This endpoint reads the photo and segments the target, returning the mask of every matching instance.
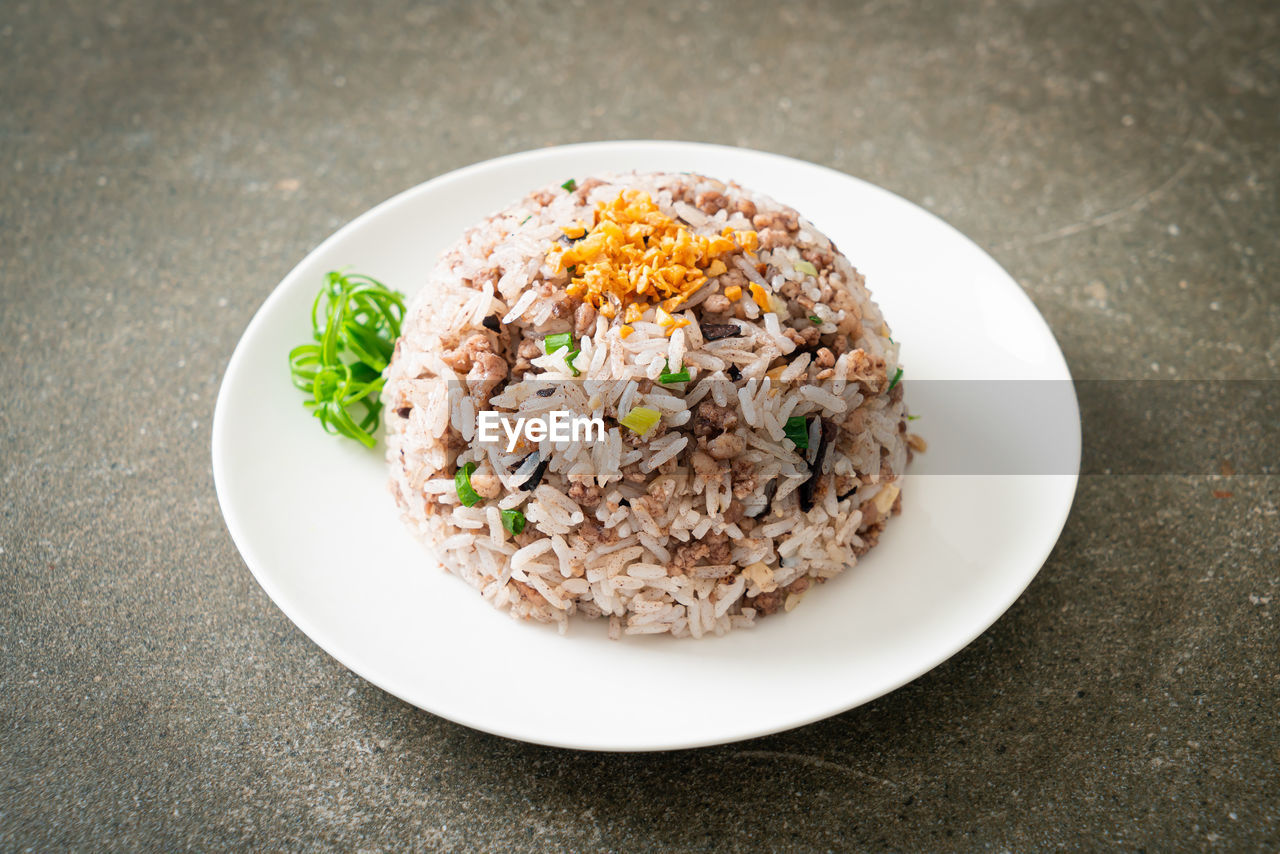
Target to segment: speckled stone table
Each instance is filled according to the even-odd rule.
[[[1086,474],[1062,538],[1039,577],[1003,619],[951,661],[878,702],[796,731],[718,748],[658,755],[599,755],[533,747],[477,733],[406,706],[355,677],[302,636],[258,588],[226,534],[214,496],[209,456],[211,412],[222,371],[248,319],[286,270],[337,226],[396,191],[460,165],[527,148],[587,139],[661,137],[741,144],[820,162],[876,182],[940,214],[991,251],[1028,291],[1055,331],[1077,378],[1277,380],[1279,352],[1280,12],[1273,3],[1149,0],[1126,3],[640,3],[268,4],[122,1],[0,4],[0,581],[0,849],[212,849],[244,847],[583,849],[1251,849],[1280,847],[1280,545],[1280,479],[1195,458],[1196,435],[1180,436],[1194,461],[1179,473]],[[1122,438],[1086,421],[1086,441],[1097,447]]]

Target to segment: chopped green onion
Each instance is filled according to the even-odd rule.
[[[561,186],[562,188],[569,192],[575,191],[577,187],[576,180],[571,178],[565,182]]]
[[[898,367],[893,378],[890,382],[888,388],[890,390],[894,388],[898,383],[900,381],[904,371],[902,367]]]
[[[566,363],[575,378],[576,377],[580,376],[581,372],[574,364],[574,360],[580,353],[580,349],[575,348],[565,356]]]
[[[666,367],[659,377],[659,384],[671,384],[690,381],[691,378],[688,370],[682,367],[680,370],[673,372],[669,370],[669,362]]]
[[[455,476],[455,488],[461,503],[465,506],[469,507],[473,506],[481,501],[481,497],[473,488],[470,479],[470,475],[476,468],[476,463],[468,462],[459,469]]]
[[[818,273],[817,269],[810,261],[801,260],[795,262],[794,265],[795,269],[810,276],[817,277]]]
[[[809,445],[809,431],[807,418],[801,416],[793,416],[788,418],[784,426],[784,431],[786,435],[798,449],[807,449]]]
[[[647,407],[640,406],[634,408],[618,421],[620,423],[638,434],[643,435],[657,425],[661,416],[657,410]]]
[[[907,418],[908,421],[912,421],[917,420],[922,417],[919,415],[908,415]]]
[[[524,514],[518,510],[502,510],[500,514],[504,529],[513,536],[518,535],[522,532],[526,524],[526,519]]]
[[[520,225],[524,225],[526,223],[532,218],[532,214],[530,214],[525,217],[520,223]]]
[[[821,325],[823,322],[819,316],[815,315],[811,315],[807,318],[814,324],[817,325]]]
[[[572,347],[573,341],[572,333],[561,333],[546,336],[544,340],[546,353],[550,354],[562,348]]]
[[[576,274],[576,265],[570,265],[566,270],[568,275],[572,276]]]

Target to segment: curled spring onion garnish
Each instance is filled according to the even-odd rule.
[[[888,386],[888,389],[893,389],[900,381],[904,372],[903,367],[898,367]]]
[[[326,432],[352,438],[371,448],[376,444],[374,433],[378,425],[381,408],[379,397],[384,381],[382,375],[390,360],[404,315],[403,295],[364,275],[335,272],[330,272],[312,307],[313,343],[297,346],[288,353],[292,380],[295,387],[313,396],[303,403],[320,421]]]

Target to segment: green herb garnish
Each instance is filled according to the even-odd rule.
[[[352,438],[371,448],[376,444],[375,432],[382,407],[379,397],[384,381],[382,374],[391,358],[404,314],[404,296],[368,276],[331,271],[312,305],[313,343],[300,345],[291,350],[288,358],[294,387],[313,396],[303,403],[320,421],[326,432]]]
[[[896,386],[901,379],[904,371],[903,367],[898,367],[893,378],[892,379],[889,384],[888,389],[891,390]]]
[[[569,192],[575,191],[577,187],[576,180],[571,178],[565,182],[561,186],[562,188]]]
[[[922,417],[919,415],[908,415],[907,418],[908,421],[914,421],[919,419]]]
[[[520,534],[526,526],[526,517],[520,510],[503,510],[500,512],[503,528],[510,534],[514,536]]]
[[[528,222],[532,217],[532,214],[530,214],[525,217],[520,223],[521,226]]]
[[[565,359],[566,363],[575,378],[576,377],[580,376],[581,372],[574,364],[574,359],[579,355],[580,350],[576,348],[566,355]]]
[[[545,352],[549,354],[566,347],[572,347],[573,339],[571,333],[561,333],[546,336],[544,340],[545,346]]]
[[[784,426],[786,437],[792,441],[797,449],[807,449],[809,445],[809,433],[808,420],[802,416],[793,416],[788,418]]]
[[[818,274],[817,268],[810,262],[805,260],[795,261],[794,268],[797,270],[810,276],[816,277]]]
[[[674,372],[670,371],[669,361],[658,379],[660,384],[672,384],[690,381],[691,377],[689,371],[683,367],[679,370]]]
[[[460,467],[455,476],[455,487],[460,502],[465,506],[469,507],[473,506],[481,501],[481,497],[474,489],[469,478],[476,468],[476,462],[469,462]]]
[[[817,325],[821,325],[823,322],[819,316],[815,315],[811,315],[807,318],[814,324]]]

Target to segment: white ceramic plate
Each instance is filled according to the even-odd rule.
[[[953,655],[993,623],[1034,577],[1060,534],[1074,495],[1080,448],[1079,416],[1065,361],[1044,321],[1011,277],[976,245],[939,219],[885,190],[823,167],[756,151],[678,142],[607,142],[524,152],[455,171],[403,192],[340,229],[292,270],[256,314],[231,358],[218,399],[213,428],[213,466],[219,499],[233,540],[264,590],[308,636],[352,671],[407,702],[470,727],[530,742],[586,749],[653,750],[723,743],[791,728],[847,710],[897,688]],[[324,434],[289,383],[286,353],[309,336],[309,307],[328,269],[362,271],[413,295],[438,255],[474,222],[540,186],[601,170],[694,171],[742,183],[797,208],[835,241],[866,277],[902,348],[907,398],[931,447],[907,475],[902,515],[891,521],[878,546],[852,570],[808,595],[797,610],[765,619],[755,628],[699,641],[652,636],[608,641],[603,621],[574,620],[563,638],[552,627],[518,622],[484,602],[475,590],[440,570],[402,527],[387,488],[382,452]],[[1042,406],[965,412],[964,395],[912,391],[950,386],[921,379],[1048,379],[1057,409],[1048,438],[1060,472],[1036,475],[932,474],[967,470],[965,462],[1030,435]]]

